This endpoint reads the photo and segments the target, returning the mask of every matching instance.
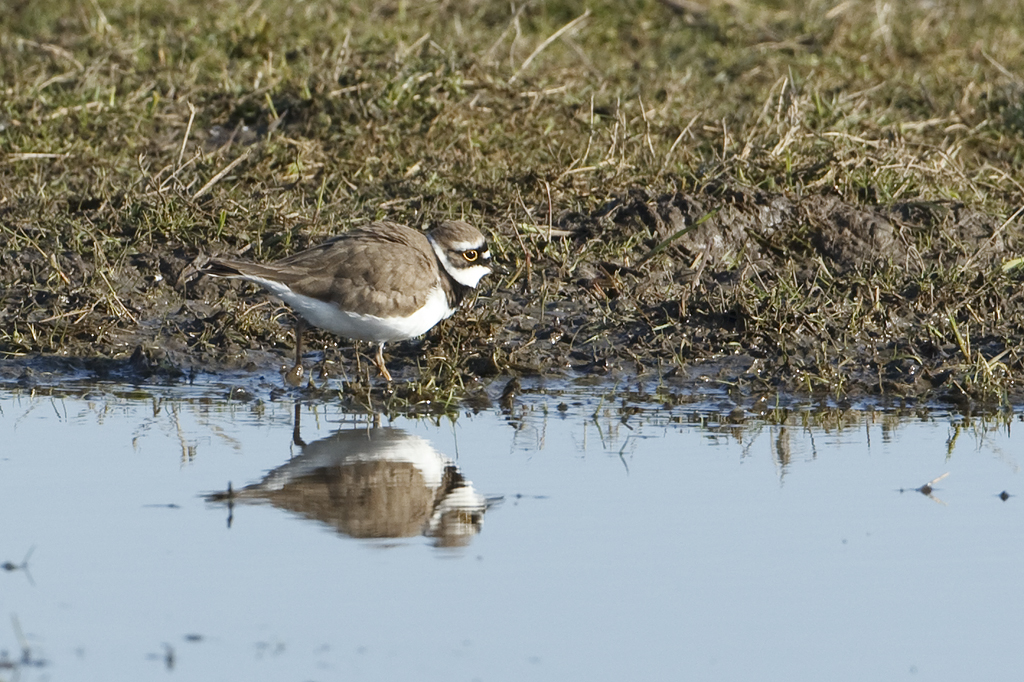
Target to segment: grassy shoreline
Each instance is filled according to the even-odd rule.
[[[902,396],[982,403],[1018,402],[1024,362],[1024,301],[1020,295],[1024,148],[1024,3],[675,3],[477,3],[181,2],[14,2],[0,9],[0,241],[0,357],[48,355],[115,359],[146,372],[187,372],[194,368],[267,368],[290,344],[284,310],[251,290],[191,278],[211,252],[273,259],[358,224],[385,217],[418,226],[445,217],[465,217],[488,231],[511,271],[469,310],[422,342],[392,349],[401,377],[449,395],[482,376],[680,376],[709,363],[733,368],[722,378],[751,392]],[[313,343],[329,349],[337,340],[322,334]]]

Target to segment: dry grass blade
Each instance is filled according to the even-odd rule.
[[[180,168],[187,144],[192,128],[196,113],[195,106],[190,102],[188,102],[188,106],[190,114],[187,126],[183,137],[181,146],[176,164],[176,168]]]
[[[254,151],[256,147],[250,147],[241,155],[230,163],[215,175],[194,194],[192,198],[195,200],[201,197],[248,158]]]
[[[10,153],[5,156],[5,159],[12,162],[17,161],[41,160],[48,159],[58,159],[67,158],[70,154],[62,153]]]
[[[566,24],[542,42],[524,61],[516,71],[509,79],[509,83],[515,82],[520,74],[531,64],[534,59],[552,43],[567,32],[573,29],[591,15],[591,10],[588,8],[584,13]]]

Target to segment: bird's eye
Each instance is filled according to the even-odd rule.
[[[478,250],[473,249],[462,252],[463,257],[469,262],[473,262],[477,260],[479,256]]]

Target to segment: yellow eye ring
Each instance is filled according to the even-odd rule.
[[[463,257],[469,262],[473,262],[477,260],[479,256],[478,251],[474,249],[470,249],[462,252]]]

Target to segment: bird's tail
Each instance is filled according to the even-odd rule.
[[[201,274],[219,277],[243,277],[245,276],[240,268],[241,264],[230,260],[213,258],[200,271]]]

